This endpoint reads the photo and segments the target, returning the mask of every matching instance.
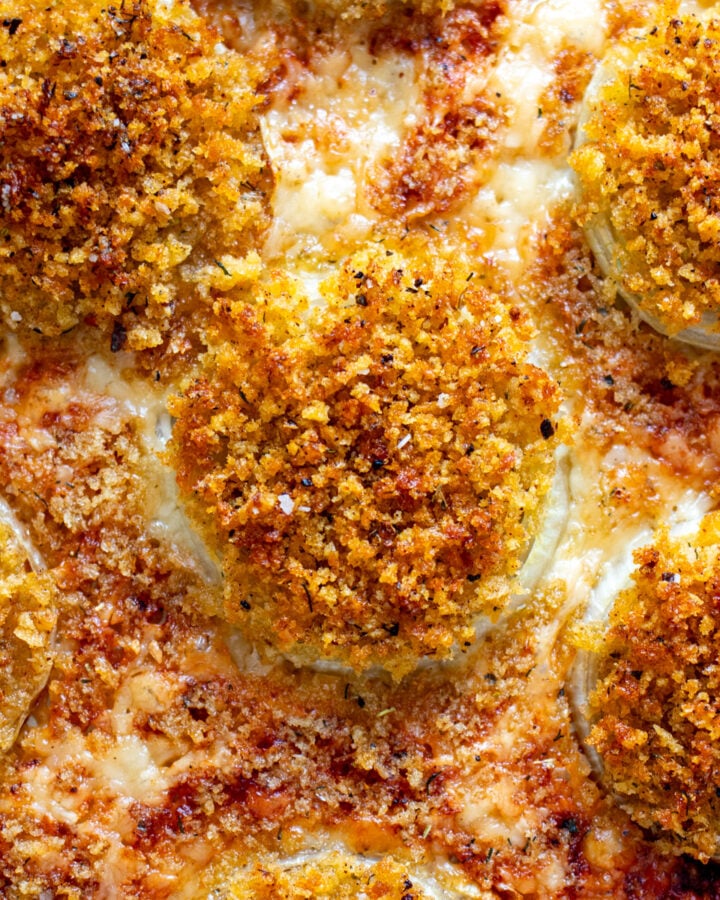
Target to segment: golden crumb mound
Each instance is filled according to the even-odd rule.
[[[633,587],[623,592],[615,603],[599,666],[597,687],[590,698],[590,719],[594,723],[588,739],[603,759],[603,780],[635,820],[658,836],[663,848],[688,853],[705,860],[720,853],[720,608],[720,520],[716,514],[705,520],[698,536],[673,540],[664,535],[652,546],[637,552]]]
[[[5,5],[0,27],[0,283],[2,317],[12,328],[28,326],[50,336],[83,322],[113,329],[112,348],[157,346],[175,304],[184,298],[231,287],[257,264],[250,250],[257,241],[263,206],[258,188],[262,164],[253,113],[258,72],[239,55],[218,49],[217,38],[185,4],[140,0],[117,6],[94,0],[77,4],[23,0]]]
[[[341,852],[331,852],[323,854],[308,854],[284,863],[262,863],[240,872],[224,873],[215,880],[216,885],[210,888],[209,900],[295,900],[312,900],[316,898],[331,898],[335,900],[354,900],[358,898],[392,900],[425,900],[439,895],[428,890],[397,860],[387,857],[378,860]]]
[[[285,313],[287,321],[272,324],[260,306],[225,306],[226,328],[205,361],[205,369],[173,403],[175,463],[181,488],[194,498],[200,521],[209,516],[224,554],[227,616],[258,641],[266,641],[304,660],[330,657],[360,668],[378,663],[401,675],[423,657],[447,658],[454,645],[472,643],[476,617],[503,607],[536,527],[553,469],[558,389],[546,374],[526,360],[530,331],[519,310],[507,306],[462,259],[452,263],[427,242],[407,240],[400,251],[377,245],[353,256],[322,288],[325,306],[310,313],[305,327],[292,335],[293,310]]]
[[[635,33],[605,59],[587,94],[588,116],[581,131],[581,144],[570,159],[579,176],[584,196],[579,213],[605,271],[648,320],[665,333],[674,335],[699,324],[717,333],[717,314],[720,310],[720,196],[717,191],[720,169],[720,20],[704,21],[691,15],[677,18],[675,4],[663,4],[659,23],[643,33]]]
[[[0,525],[0,631],[0,750],[7,750],[14,742],[35,698],[45,685],[51,670],[53,657],[50,644],[57,617],[55,589],[49,575],[37,575],[27,570],[25,556],[15,547],[12,535],[6,525]]]

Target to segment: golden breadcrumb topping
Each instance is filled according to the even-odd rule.
[[[338,658],[360,668],[377,662],[401,674],[423,656],[447,657],[454,645],[473,641],[475,617],[503,607],[538,522],[542,501],[552,474],[559,392],[550,378],[526,360],[530,330],[520,311],[482,287],[483,275],[440,256],[434,245],[407,240],[401,250],[374,247],[354,255],[323,288],[326,308],[313,312],[301,334],[284,336],[280,327],[263,323],[263,310],[240,303],[223,307],[227,327],[204,369],[171,404],[175,417],[175,458],[180,486],[196,498],[196,514],[210,518],[225,555],[226,614],[249,634],[300,655]]]
[[[13,743],[37,695],[46,684],[52,665],[51,636],[57,620],[56,593],[52,579],[46,574],[36,574],[30,571],[24,554],[15,546],[14,539],[7,526],[0,525],[0,659],[0,750],[7,750]]]
[[[209,900],[312,900],[316,898],[331,898],[335,900],[355,900],[359,897],[370,899],[381,898],[388,900],[423,900],[432,896],[413,879],[407,866],[389,856],[376,861],[336,851],[327,854],[313,855],[292,865],[281,865],[264,862],[238,872],[237,866],[230,872],[224,871],[218,880],[212,879]]]
[[[253,116],[259,72],[239,55],[217,49],[217,38],[187,6],[142,0],[117,7],[94,0],[77,5],[21,0],[0,27],[0,255],[0,310],[10,328],[26,326],[54,336],[82,321],[112,330],[112,349],[158,345],[177,301],[233,286],[257,266],[252,251],[264,218],[259,186],[263,165]]]
[[[582,98],[591,75],[594,58],[591,53],[579,51],[575,48],[563,48],[552,61],[552,68],[555,76],[546,87],[539,99],[537,115],[545,124],[539,143],[539,150],[549,157],[566,157],[571,148],[571,131],[568,126],[573,110]]]
[[[663,4],[659,23],[641,35],[636,34],[604,61],[597,87],[589,93],[590,116],[584,126],[584,142],[570,159],[581,181],[583,196],[579,217],[589,229],[610,228],[612,246],[607,248],[611,270],[607,274],[671,335],[701,321],[704,313],[716,314],[720,306],[720,201],[715,190],[720,170],[720,120],[718,60],[720,21],[676,16],[676,3]]]
[[[705,520],[697,536],[674,540],[663,534],[654,545],[637,552],[633,587],[620,594],[611,614],[610,625],[602,650],[597,687],[590,699],[590,716],[594,724],[588,741],[603,757],[603,780],[634,819],[659,837],[662,846],[677,853],[686,852],[705,860],[717,854],[720,823],[720,669],[717,664],[720,652],[720,557],[718,543],[720,522],[716,514]]]

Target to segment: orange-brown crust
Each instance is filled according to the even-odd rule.
[[[578,443],[608,449],[624,434],[635,445],[646,448],[654,458],[661,458],[690,484],[712,490],[720,470],[720,366],[712,354],[699,355],[654,333],[647,325],[638,326],[626,309],[617,308],[579,230],[561,212],[538,239],[538,260],[530,270],[525,291],[533,299],[538,325],[559,365],[563,366],[563,385],[568,395],[582,396],[585,408],[593,414],[587,421],[587,433],[578,435]]]
[[[471,644],[476,616],[502,608],[535,527],[552,471],[559,396],[555,383],[525,359],[529,334],[519,311],[482,287],[482,274],[440,258],[432,244],[407,240],[405,247],[362,252],[347,261],[334,283],[323,289],[329,309],[309,318],[306,336],[277,341],[251,306],[229,309],[224,341],[208,358],[206,369],[171,406],[176,417],[175,456],[181,486],[211,518],[225,556],[228,616],[247,632],[302,655],[306,647],[321,658],[339,658],[361,669],[378,662],[401,674],[423,656],[446,657],[454,644]]]
[[[100,352],[108,336],[79,329],[64,338],[27,343],[32,359],[3,380],[0,413],[0,476],[5,497],[52,566],[63,598],[60,647],[48,687],[33,707],[33,719],[0,762],[0,894],[10,900],[43,895],[84,900],[98,895],[161,899],[185,892],[202,896],[211,862],[281,860],[332,834],[352,852],[392,856],[419,865],[450,859],[489,897],[709,898],[718,895],[718,866],[664,855],[594,782],[574,736],[563,683],[570,656],[562,644],[549,645],[568,602],[560,586],[536,596],[501,629],[490,634],[465,666],[444,671],[412,673],[396,685],[379,678],[330,676],[284,664],[269,670],[247,653],[235,667],[224,646],[235,639],[199,610],[218,608],[216,592],[178,564],[170,541],[147,532],[149,470],[141,418],[77,383],[83,357]],[[624,426],[648,458],[668,452],[667,436],[690,448],[689,458],[671,465],[692,483],[714,477],[711,426],[717,411],[716,366],[660,347],[658,340],[605,303],[582,239],[562,226],[548,229],[541,265],[521,295],[541,297],[533,312],[550,341],[556,340],[568,394],[579,389],[591,424],[579,436],[608,448]],[[273,349],[297,331],[280,289],[264,311]],[[122,792],[138,759],[149,774],[131,798]],[[172,332],[190,363],[197,345]],[[322,42],[303,19],[298,41]],[[231,328],[220,302],[221,335]],[[607,372],[617,375],[617,391],[603,380]],[[673,388],[657,383],[667,375]]]
[[[155,346],[162,340],[175,305],[193,296],[196,304],[209,287],[224,289],[247,276],[247,254],[255,245],[265,223],[261,193],[263,165],[253,115],[259,71],[237,54],[215,52],[216,35],[181,4],[170,15],[150,0],[141,0],[118,8],[91,1],[72,13],[68,8],[27,0],[14,6],[12,17],[0,30],[0,121],[4,138],[0,150],[0,278],[2,315],[9,328],[31,328],[54,336],[84,321],[112,331],[112,348]]]
[[[698,872],[643,849],[637,829],[605,806],[577,749],[562,688],[563,659],[536,667],[543,633],[558,613],[564,594],[541,598],[513,618],[508,629],[488,640],[473,665],[452,679],[442,672],[413,674],[399,685],[374,678],[333,677],[284,667],[268,672],[245,672],[232,665],[214,622],[189,611],[198,608],[197,586],[167,558],[167,547],[142,536],[137,523],[144,499],[134,491],[133,427],[120,419],[101,427],[93,395],[79,392],[72,413],[58,415],[56,386],[73,382],[73,364],[48,361],[20,374],[12,440],[2,443],[2,479],[47,558],[64,560],[56,575],[63,595],[62,640],[48,690],[33,712],[37,720],[0,763],[0,887],[11,900],[51,889],[78,900],[113,885],[121,896],[164,898],[190,878],[203,877],[208,861],[266,854],[292,855],[303,849],[304,836],[336,828],[355,852],[450,856],[479,887],[501,897],[507,883],[541,895],[548,892],[543,873],[562,871],[564,881],[582,894],[611,889],[614,896],[659,896],[673,888],[679,897],[700,896],[713,871]],[[167,785],[135,800],[119,799],[106,767],[120,749],[125,734],[149,748]],[[56,444],[33,440],[33,426],[44,419],[48,402],[64,428],[55,432]],[[101,432],[94,457],[73,429],[81,421]],[[54,491],[62,491],[69,527],[49,512]],[[472,823],[489,812],[496,817],[494,838]],[[103,434],[125,435],[115,452],[101,451]],[[56,485],[48,473],[59,468],[60,453],[68,484]],[[505,835],[522,814],[529,817],[519,834]],[[102,487],[115,479],[112,496],[127,495],[120,507]],[[59,817],[65,806],[77,815],[75,823]],[[510,745],[506,739],[509,728],[521,728]]]
[[[53,662],[54,652],[52,647],[53,633],[57,620],[57,592],[52,577],[46,573],[38,574],[31,571],[27,558],[17,545],[15,537],[7,526],[1,525],[0,530],[0,753],[11,747],[35,699],[47,682]]]
[[[581,100],[592,73],[594,58],[591,54],[567,47],[559,53],[552,63],[555,76],[541,96],[538,109],[538,117],[544,119],[545,125],[538,147],[540,151],[551,158],[570,152],[574,131],[570,126],[574,123],[573,109]]]
[[[249,867],[240,860],[229,859],[219,872],[211,872],[210,877],[214,897],[218,900],[310,900],[314,898],[330,898],[334,900],[355,900],[360,893],[369,900],[430,900],[438,895],[434,892],[429,893],[415,877],[412,866],[390,856],[368,860],[346,853],[334,852],[327,854],[316,854],[289,866],[277,865],[264,861]]]
[[[718,853],[720,774],[720,713],[717,708],[718,682],[718,599],[720,595],[720,562],[715,535],[700,534],[681,539],[660,538],[654,545],[637,552],[633,587],[621,593],[611,613],[610,626],[601,651],[597,686],[589,701],[589,715],[594,724],[588,740],[600,753],[603,763],[603,780],[635,820],[654,833],[660,845],[678,853],[687,852],[706,860]]]
[[[614,235],[613,270],[607,273],[672,335],[700,322],[704,313],[717,314],[720,305],[719,209],[714,195],[720,161],[716,134],[720,117],[717,101],[717,47],[720,40],[720,23],[716,20],[703,21],[691,15],[680,19],[676,3],[663,3],[656,15],[654,25],[611,52],[602,69],[607,80],[590,99],[590,116],[584,127],[585,141],[570,159],[582,184],[583,201],[579,211],[580,220],[592,229],[597,216],[607,217]]]
[[[458,7],[446,15],[429,18],[414,16],[399,28],[397,18],[372,33],[369,45],[372,54],[381,54],[391,48],[421,58],[424,69],[422,114],[418,123],[409,128],[400,149],[378,165],[368,190],[369,199],[376,209],[392,220],[398,217],[411,221],[445,212],[483,181],[496,150],[496,134],[506,119],[502,98],[486,91],[474,96],[468,85],[495,55],[505,27],[504,4],[494,0],[474,7]]]

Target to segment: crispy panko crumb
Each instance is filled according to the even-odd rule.
[[[590,699],[590,716],[594,724],[588,741],[602,756],[604,782],[638,823],[654,832],[663,850],[690,854],[705,861],[718,854],[720,825],[720,684],[720,519],[716,513],[705,519],[699,533],[691,538],[672,539],[663,533],[654,545],[637,551],[633,587],[621,593],[611,614],[610,625],[602,650],[598,683]]]
[[[54,336],[83,321],[112,331],[112,348],[158,346],[175,305],[182,300],[203,298],[210,290],[225,290],[253,275],[259,263],[254,248],[265,217],[259,188],[263,166],[253,113],[259,72],[241,56],[217,49],[217,38],[185,4],[141,0],[118,7],[93,0],[77,5],[20,0],[0,28],[0,128],[0,280],[2,317],[11,328],[26,327]]]
[[[339,852],[311,856],[292,865],[268,862],[258,863],[253,868],[238,872],[238,865],[232,866],[232,872],[222,872],[210,894],[213,900],[295,900],[310,900],[323,897],[335,900],[354,900],[359,896],[389,900],[420,900],[434,896],[417,883],[407,867],[391,857],[374,860]]]
[[[224,551],[227,617],[253,635],[303,659],[332,658],[360,669],[378,663],[400,676],[424,657],[447,658],[454,645],[472,643],[476,617],[503,607],[538,523],[542,502],[552,476],[559,396],[556,383],[526,359],[531,330],[518,310],[481,286],[482,279],[461,259],[452,262],[428,242],[406,240],[400,250],[377,246],[354,255],[322,289],[327,307],[310,314],[308,325],[293,336],[282,324],[264,323],[260,310],[241,303],[225,307],[226,329],[205,361],[205,369],[170,406],[175,417],[174,459],[181,488],[195,499],[195,516],[213,522],[217,541]]]
[[[583,200],[579,210],[580,220],[606,247],[608,276],[670,335],[700,322],[706,313],[715,317],[720,307],[720,200],[716,188],[720,172],[720,122],[718,50],[720,38],[720,21],[677,16],[677,3],[664,3],[657,25],[631,39],[604,62],[597,88],[591,90],[590,115],[584,127],[586,142],[569,158],[581,181]]]
[[[0,527],[0,642],[0,750],[7,750],[14,742],[35,698],[47,682],[52,666],[53,657],[51,638],[57,619],[56,589],[49,574],[36,574],[28,570],[26,558],[16,545],[10,530],[3,523]]]

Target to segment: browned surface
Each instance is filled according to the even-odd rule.
[[[591,98],[592,113],[584,129],[588,140],[571,158],[583,187],[583,202],[578,215],[586,225],[598,214],[607,215],[615,234],[612,275],[628,294],[638,296],[640,307],[657,318],[670,335],[699,322],[704,312],[716,313],[720,302],[718,238],[720,230],[716,192],[720,114],[717,108],[717,50],[720,28],[716,19],[703,23],[692,15],[681,20],[675,3],[661,4],[652,22],[646,25],[642,40],[632,36],[604,64],[609,82]]]
[[[290,306],[273,333],[250,306],[227,307],[204,371],[171,406],[176,419],[174,458],[181,487],[196,498],[201,524],[208,513],[225,557],[227,615],[249,633],[283,649],[341,659],[360,669],[379,662],[402,675],[421,656],[445,657],[454,643],[471,644],[476,616],[502,608],[535,527],[552,472],[559,397],[555,384],[539,369],[525,362],[528,331],[521,313],[481,286],[486,274],[438,257],[434,244],[408,241],[398,249],[367,250],[352,257],[324,292],[328,310],[310,316],[300,336],[292,330],[297,313]]]
[[[112,332],[112,348],[156,346],[163,340],[177,302],[193,297],[196,305],[212,289],[226,289],[244,278],[246,252],[255,246],[263,223],[262,160],[253,114],[260,71],[237,55],[215,56],[216,35],[189,11],[172,23],[164,21],[151,2],[140,2],[121,8],[91,2],[74,12],[30,1],[14,6],[9,24],[0,28],[0,126],[4,135],[0,152],[0,230],[0,284],[5,325],[56,335],[84,321]]]
[[[0,763],[0,894],[14,900],[51,891],[59,898],[167,898],[207,888],[208,873],[231,882],[246,859],[264,877],[263,860],[284,859],[331,831],[352,852],[388,855],[387,871],[447,859],[493,898],[707,898],[719,895],[719,867],[676,857],[652,842],[593,778],[574,731],[564,683],[574,650],[559,630],[569,601],[562,583],[547,586],[468,652],[458,667],[410,673],[403,680],[323,674],[282,662],[267,670],[242,651],[238,668],[227,653],[224,625],[203,611],[222,609],[222,586],[203,579],[169,540],[149,531],[157,464],[144,441],[142,416],[84,382],[83,359],[108,349],[108,334],[79,329],[61,338],[25,341],[30,358],[4,377],[0,415],[0,478],[5,496],[47,561],[61,599],[54,669],[26,727]],[[491,466],[505,490],[492,515],[517,508],[522,473],[544,472],[547,442],[537,434],[557,402],[554,383],[523,359],[532,322],[550,346],[551,364],[579,421],[579,447],[605,452],[622,439],[690,485],[712,487],[717,477],[718,368],[712,357],[672,346],[611,304],[581,236],[558,218],[539,241],[540,263],[522,279],[520,299],[499,298],[479,285],[480,265],[429,259],[423,243],[406,242],[401,277],[391,257],[338,268],[327,311],[306,331],[297,296],[277,282],[256,291],[257,306],[235,291],[190,324],[178,317],[171,339],[191,364],[206,326],[211,349],[204,370],[217,379],[181,403],[197,402],[197,437],[221,469],[233,491],[241,480],[214,428],[259,422],[253,476],[321,511],[337,485],[330,465],[324,486],[306,466],[293,466],[281,420],[316,399],[347,418],[329,434],[320,405],[302,428],[318,433],[307,449],[352,447],[341,473],[358,480],[360,495],[342,510],[384,515],[398,501],[405,522],[418,515],[477,528],[476,450],[465,455],[479,427],[469,412],[501,412],[499,432],[518,464],[515,473]],[[613,471],[609,524],[657,505],[640,475]],[[461,530],[424,536],[426,547],[451,549],[447,571],[460,618],[468,612],[460,583],[476,571],[457,551],[464,539]],[[488,550],[487,567],[515,566],[531,523],[514,525],[512,555],[495,545],[500,533],[484,526],[471,537]],[[401,410],[426,446],[398,446],[402,381],[408,380],[425,409]],[[558,84],[549,91],[561,116],[564,89],[582,84],[584,61],[570,57],[557,61]],[[493,327],[461,320],[460,295],[470,310],[500,315],[504,341],[481,346]],[[141,363],[146,392],[164,387],[168,374],[161,352]],[[228,504],[219,528],[243,533],[231,503],[207,482],[211,505]],[[461,198],[472,178],[456,194],[426,181],[430,210]],[[445,140],[427,131],[417,134],[417,159],[429,158]],[[260,541],[259,583],[273,563],[284,578],[288,556],[267,554]],[[401,14],[396,30],[435,28],[435,19]],[[501,19],[492,3],[453,20]],[[289,82],[312,50],[299,48],[282,76]],[[352,399],[339,386],[355,363],[352,385],[368,388]],[[305,591],[300,587],[289,608],[311,618]],[[274,505],[262,523],[270,531],[286,524]],[[418,208],[396,179],[398,210]],[[453,434],[446,456],[432,449],[443,429]],[[372,426],[364,402],[391,411]],[[296,550],[306,533],[295,521],[288,532]],[[458,44],[437,51],[458,66]],[[395,536],[385,529],[382,553],[392,553]],[[627,27],[628,10],[616,11],[616,28]],[[299,27],[295,43],[320,38]],[[520,445],[530,450],[529,469],[517,454]],[[367,372],[357,364],[367,341]]]
[[[540,237],[538,262],[530,272],[526,293],[533,299],[541,328],[552,344],[558,362],[564,361],[562,384],[566,392],[578,398],[579,405],[593,412],[586,435],[579,438],[593,446],[608,448],[617,440],[629,440],[648,450],[653,458],[661,458],[692,484],[713,487],[718,469],[718,428],[720,424],[720,368],[713,353],[698,353],[685,346],[667,341],[647,326],[638,324],[624,306],[615,306],[613,294],[599,274],[581,232],[568,223],[568,217],[561,214]]]
[[[371,203],[388,218],[401,217],[409,221],[444,213],[467,193],[482,182],[496,150],[495,132],[502,126],[505,115],[501,96],[484,91],[471,97],[466,85],[481,71],[485,70],[496,51],[505,27],[503,3],[492,2],[471,6],[460,6],[446,15],[426,19],[420,16],[408,17],[399,28],[397,18],[370,34],[369,48],[374,55],[390,49],[411,54],[422,67],[423,112],[419,122],[406,131],[400,150],[378,166],[368,192]]]
[[[600,652],[599,682],[590,702],[590,715],[595,724],[588,739],[603,757],[603,779],[635,820],[657,835],[661,847],[669,846],[674,852],[690,852],[705,860],[717,854],[719,774],[718,743],[720,712],[717,707],[718,611],[720,580],[716,546],[702,546],[718,539],[710,525],[710,534],[693,535],[686,540],[671,540],[666,537],[637,554],[633,587],[620,595],[611,615],[611,626]]]

